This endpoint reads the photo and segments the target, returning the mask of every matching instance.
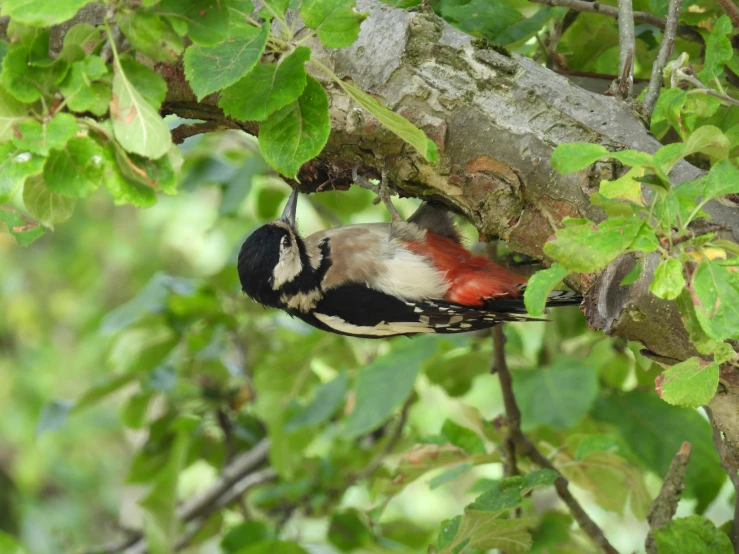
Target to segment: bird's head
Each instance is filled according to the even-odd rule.
[[[262,226],[251,234],[242,245],[238,260],[238,272],[243,291],[253,299],[265,305],[282,308],[280,300],[283,288],[295,280],[309,264],[304,244],[295,227],[295,222],[298,192],[294,188],[280,219]]]

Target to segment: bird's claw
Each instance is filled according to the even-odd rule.
[[[375,185],[366,178],[359,175],[358,172],[359,164],[353,167],[352,172],[352,177],[353,181],[356,185],[366,189],[371,190],[377,194],[379,200],[381,200],[391,214],[392,222],[405,221],[393,204],[390,198],[392,194],[398,194],[394,191],[391,191],[387,174],[387,163],[384,161],[381,175],[381,179],[379,185]]]

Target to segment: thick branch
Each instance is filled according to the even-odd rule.
[[[618,4],[619,50],[619,65],[620,87],[622,91],[622,98],[628,97],[633,86],[634,64],[636,49],[632,0],[618,0]]]
[[[512,378],[505,359],[504,348],[505,338],[500,327],[496,327],[494,332],[495,368],[499,378],[506,412],[507,432],[506,437],[515,445],[515,449],[520,455],[530,458],[532,462],[542,468],[550,469],[558,473],[558,477],[555,482],[555,488],[560,499],[565,503],[580,527],[596,546],[607,554],[618,554],[618,552],[610,543],[596,523],[591,519],[569,490],[569,482],[549,460],[544,456],[521,430],[521,414],[514,395]],[[506,461],[507,465],[511,463],[511,459]]]
[[[691,451],[691,443],[683,442],[682,446],[673,459],[664,480],[660,491],[650,507],[647,518],[650,528],[645,545],[646,550],[648,554],[658,554],[652,532],[664,526],[670,522],[676,513],[678,503],[685,485],[685,477]]]
[[[712,425],[712,439],[719,455],[721,466],[727,474],[735,490],[735,497],[734,516],[731,530],[729,536],[733,546],[735,554],[739,554],[739,474],[736,468],[729,464],[726,446],[722,437],[722,433],[716,426],[714,422],[714,414],[711,408],[707,407],[703,407]]]
[[[717,0],[717,2],[722,8],[730,18],[732,23],[733,27],[739,28],[739,7],[735,4],[733,0]]]

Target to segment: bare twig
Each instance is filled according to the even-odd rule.
[[[727,463],[726,452],[721,432],[714,423],[713,414],[711,410],[708,406],[703,406],[712,426],[712,438],[720,459],[720,463],[722,467],[727,474],[735,490],[735,502],[734,517],[731,530],[729,536],[733,546],[735,554],[739,554],[739,473]]]
[[[532,2],[551,6],[562,6],[580,12],[598,13],[606,16],[615,18],[619,16],[617,8],[596,2],[590,2],[586,0],[531,0]],[[642,11],[637,11],[633,13],[634,21],[648,23],[664,30],[666,24],[665,20],[648,12]],[[703,43],[701,35],[690,27],[685,25],[680,25],[677,29],[677,34],[683,38],[694,42]]]
[[[633,87],[634,60],[636,44],[635,42],[634,19],[632,0],[618,0],[617,10],[618,14],[619,40],[619,62],[620,94],[622,99],[628,97]]]
[[[680,69],[678,69],[673,75],[675,81],[679,83],[683,81],[691,84],[696,87],[696,88],[688,92],[689,93],[700,92],[712,96],[732,105],[739,106],[739,100],[737,100],[724,94],[722,94],[706,86],[704,83],[694,76]]]
[[[221,130],[234,129],[239,129],[238,125],[228,123],[229,120],[224,120],[222,121],[208,121],[191,124],[182,124],[172,130],[171,133],[172,139],[175,144],[181,144],[188,138],[197,135]]]
[[[739,7],[735,4],[733,0],[717,0],[717,2],[727,14],[731,20],[733,27],[739,28]]]
[[[498,335],[493,334],[496,353],[496,363],[495,370],[498,375],[501,386],[508,428],[507,433],[515,445],[515,449],[520,456],[527,457],[537,466],[555,471],[559,475],[554,484],[559,497],[565,503],[580,527],[596,546],[607,554],[618,554],[617,550],[612,546],[600,528],[588,515],[569,490],[568,481],[550,461],[534,445],[521,429],[521,414],[514,396],[511,375],[505,362],[503,346],[505,341]]]
[[[501,447],[504,457],[504,475],[508,477],[520,474],[517,465],[515,443],[514,437],[520,430],[521,415],[513,396],[504,395],[507,429]],[[492,336],[494,352],[494,358],[491,373],[497,373],[503,390],[512,389],[512,382],[510,372],[508,371],[504,348],[506,339],[502,324],[492,328]]]
[[[645,107],[650,119],[659,95],[663,79],[663,71],[667,64],[672,52],[678,25],[679,15],[681,4],[681,0],[670,0],[668,10],[667,17],[662,39],[657,57],[654,62],[646,96],[644,102]]]
[[[675,455],[668,470],[659,493],[650,506],[647,517],[650,529],[645,542],[645,547],[648,554],[657,554],[657,549],[652,532],[664,526],[670,522],[676,513],[678,503],[685,485],[685,476],[691,452],[691,443],[683,442],[681,448]]]

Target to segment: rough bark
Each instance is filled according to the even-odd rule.
[[[326,183],[339,188],[350,185],[352,168],[360,163],[362,172],[378,171],[385,159],[391,164],[390,176],[403,194],[438,201],[471,220],[484,240],[503,237],[514,250],[545,260],[542,248],[566,216],[602,219],[605,215],[588,201],[602,179],[620,175],[623,169],[618,162],[600,162],[577,174],[560,175],[550,166],[551,151],[561,143],[582,141],[600,143],[613,150],[632,148],[652,153],[660,147],[630,104],[589,92],[530,60],[465,35],[428,11],[403,11],[373,0],[358,0],[359,9],[370,13],[358,40],[349,48],[330,52],[312,40],[313,55],[341,78],[352,82],[425,130],[439,149],[439,164],[430,164],[353,102],[318,68],[314,73],[328,89],[333,130],[327,146],[318,158],[304,165],[299,175],[301,191],[309,192]],[[695,354],[675,305],[652,296],[647,289],[654,263],[648,257],[642,277],[630,287],[617,286],[633,261],[622,257],[601,275],[577,275],[571,285],[587,293],[586,315],[592,327],[642,343],[650,356],[668,364]],[[156,67],[170,87],[162,112],[257,132],[256,124],[229,120],[218,108],[215,94],[198,103],[187,85],[181,64],[160,64]],[[728,452],[739,452],[739,377],[734,370],[723,372],[720,391],[711,403],[717,427],[724,431]],[[739,241],[739,208],[715,203],[706,207],[715,222],[727,227],[726,238]],[[679,163],[670,175],[675,184],[698,177],[701,171],[687,163]]]

